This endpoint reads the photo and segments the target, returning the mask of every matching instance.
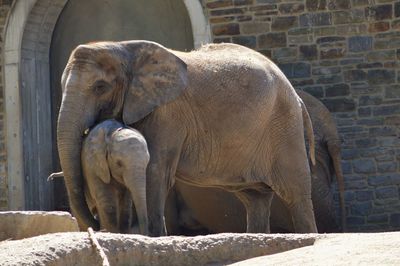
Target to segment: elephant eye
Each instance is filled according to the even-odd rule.
[[[109,90],[110,90],[112,86],[107,82],[103,80],[99,80],[94,83],[92,87],[94,92],[99,95],[103,94]]]

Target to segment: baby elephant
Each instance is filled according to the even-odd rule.
[[[93,202],[88,204],[94,206],[100,222],[100,228],[112,232],[126,233],[130,232],[130,217],[132,213],[131,198],[135,207],[139,226],[139,230],[141,234],[148,235],[148,225],[146,195],[146,169],[150,158],[145,138],[137,130],[125,126],[115,120],[107,120],[92,128],[83,142],[81,158],[83,174],[85,181],[85,192],[87,201],[93,200]]]

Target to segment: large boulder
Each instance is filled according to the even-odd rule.
[[[8,239],[21,239],[40,235],[50,233],[79,231],[76,219],[71,216],[68,212],[61,212],[53,211],[55,212],[33,211],[8,211],[6,212],[0,212],[0,241]]]
[[[108,258],[110,265],[211,265],[224,265],[254,257],[281,252],[313,244],[318,235],[277,235],[255,234],[224,234],[190,237],[181,237],[177,236],[153,238],[139,235],[129,235],[105,233],[95,233],[95,237]],[[78,233],[63,233],[51,234],[15,241],[5,241],[0,244],[0,251],[1,265],[50,265],[54,266],[63,265],[103,265],[100,253],[86,231]]]
[[[260,234],[224,234],[190,237],[181,237],[177,236],[153,238],[139,235],[128,235],[104,233],[95,233],[93,238],[87,231],[77,233],[63,233],[49,234],[21,240],[0,242],[0,251],[1,265],[102,265],[103,261],[101,254],[105,255],[111,265],[225,265],[236,262],[240,265],[372,265],[400,265],[400,232],[386,233],[351,234],[278,234],[274,235]],[[254,257],[258,257],[251,260],[245,260]]]

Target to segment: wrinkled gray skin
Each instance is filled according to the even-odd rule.
[[[122,118],[124,123],[140,130],[146,139],[151,157],[147,170],[147,198],[150,236],[165,235],[164,208],[168,192],[177,180],[196,186],[221,188],[233,192],[246,207],[247,232],[269,232],[270,205],[274,192],[282,198],[289,207],[296,233],[317,232],[311,198],[311,180],[304,139],[304,127],[309,136],[312,154],[314,150],[311,124],[306,108],[285,76],[274,63],[255,51],[235,44],[212,44],[188,53],[170,50],[154,42],[140,41],[102,42],[78,46],[72,53],[62,77],[63,97],[59,114],[57,135],[60,160],[65,179],[71,209],[81,228],[98,227],[89,210],[84,198],[82,171],[79,161],[82,143],[82,133],[97,122],[111,117]]]
[[[305,104],[312,120],[315,135],[316,165],[309,164],[312,169],[312,198],[318,232],[323,233],[337,232],[346,230],[344,200],[344,179],[341,167],[341,140],[338,134],[335,122],[329,111],[318,99],[303,91],[296,91]],[[176,186],[169,199],[166,210],[167,226],[171,234],[183,234],[190,235],[229,232],[245,232],[246,227],[245,210],[241,203],[231,194],[219,189],[193,187],[177,182]],[[271,232],[295,232],[288,210],[283,201],[274,196],[271,208]],[[339,189],[342,221],[339,227],[336,221],[336,215],[333,203],[333,191],[332,186],[333,176],[336,176]]]
[[[92,213],[97,213],[100,224],[100,229],[118,233],[127,233],[131,232],[132,199],[136,210],[137,220],[139,225],[140,233],[146,235],[148,234],[148,224],[146,194],[146,169],[150,158],[148,153],[147,144],[143,136],[135,129],[126,127],[115,120],[106,120],[92,128],[83,142],[81,158],[85,187],[85,196]]]

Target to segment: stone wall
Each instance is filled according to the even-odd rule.
[[[295,88],[305,90],[323,101],[335,116],[343,142],[343,165],[346,183],[347,222],[351,231],[400,230],[400,203],[399,199],[400,181],[400,170],[399,166],[400,152],[399,128],[400,120],[400,2],[387,0],[204,0],[203,4],[209,17],[214,42],[231,42],[241,44],[257,50],[271,58],[277,63],[290,80]]]
[[[0,73],[0,211],[8,210],[8,193],[7,170],[7,160],[5,144],[5,124],[4,93],[4,74],[2,70],[3,63],[3,53],[4,41],[3,43],[4,37],[5,27],[7,20],[8,15],[13,2],[13,0],[0,0],[0,52],[1,50],[0,63],[1,67],[0,68],[1,72]]]

